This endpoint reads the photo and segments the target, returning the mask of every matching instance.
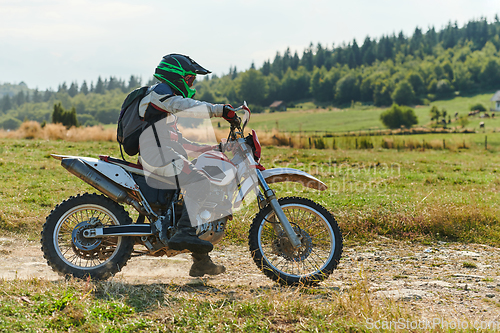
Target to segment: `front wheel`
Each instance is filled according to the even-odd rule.
[[[121,237],[87,238],[83,235],[85,230],[99,226],[106,226],[128,224],[132,222],[127,212],[117,203],[102,195],[85,193],[68,199],[57,206],[46,219],[41,235],[42,250],[45,258],[50,266],[59,273],[66,276],[73,276],[79,278],[85,278],[89,277],[96,280],[106,279],[120,271],[130,258],[134,244],[133,237]]]
[[[282,284],[291,285],[314,285],[326,279],[337,266],[342,253],[343,243],[341,232],[332,214],[320,205],[308,199],[296,197],[288,197],[277,200],[295,231],[301,239],[302,245],[298,248],[293,248],[279,222],[272,208],[268,205],[257,214],[250,229],[249,240],[249,246],[254,261],[266,276]]]

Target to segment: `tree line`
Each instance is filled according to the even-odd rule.
[[[327,47],[320,44],[306,48],[300,57],[296,51],[293,56],[289,48],[281,55],[278,51],[273,61],[267,60],[258,70],[253,63],[249,70],[239,73],[234,68],[230,68],[229,74],[201,82],[200,89],[202,99],[237,103],[244,99],[258,105],[268,105],[277,99],[291,102],[307,99],[313,99],[317,102],[345,106],[357,101],[378,106],[389,106],[393,103],[406,105],[426,103],[436,99],[448,97],[457,91],[462,94],[500,88],[500,66],[499,62],[500,36],[500,21],[496,15],[494,21],[490,23],[484,18],[473,20],[460,27],[456,23],[450,23],[438,32],[433,26],[425,32],[417,27],[412,36],[407,37],[402,33],[384,36],[377,40],[367,36],[360,47],[355,39],[346,45]]]
[[[85,81],[80,85],[76,82],[72,82],[69,86],[65,83],[59,85],[57,91],[49,89],[42,91],[27,88],[26,84],[22,83],[16,86],[9,84],[0,85],[0,92],[3,96],[0,100],[0,128],[9,129],[15,129],[25,120],[34,120],[41,123],[54,121],[53,110],[59,107],[63,110],[74,110],[77,116],[77,120],[66,121],[58,121],[66,118],[59,118],[56,111],[56,121],[65,124],[78,124],[88,126],[115,123],[122,103],[129,91],[141,86],[141,78],[132,74],[127,82],[112,76],[108,79],[103,80],[100,76],[94,85],[92,81],[89,86]],[[154,78],[145,84],[150,85],[154,84]],[[16,90],[16,93],[8,93]]]
[[[236,67],[230,67],[228,74],[220,76],[214,75],[195,81],[197,92],[195,98],[216,103],[229,103],[236,105],[246,100],[256,113],[276,100],[283,100],[289,104],[312,99],[318,104],[345,107],[357,102],[379,106],[427,104],[434,100],[452,96],[457,93],[466,94],[500,89],[500,21],[497,15],[491,23],[484,18],[473,20],[459,27],[457,23],[450,23],[438,32],[433,26],[424,31],[418,26],[410,37],[401,33],[383,36],[377,39],[367,36],[360,46],[355,39],[347,44],[326,46],[320,44],[308,46],[301,55],[288,49],[282,54],[278,51],[273,60],[267,60],[258,69],[253,62],[248,70],[239,72]],[[50,90],[43,91],[22,89],[14,94],[4,94],[0,101],[0,128],[8,120],[9,126],[14,126],[25,119],[50,122],[54,105],[58,103],[65,109],[75,108],[79,124],[84,125],[115,123],[126,93],[141,85],[141,78],[132,75],[128,81],[112,77],[103,80],[100,76],[95,84],[84,82],[80,85],[76,82],[60,84],[56,91]],[[146,84],[150,85],[155,82],[152,77]]]
[[[37,89],[27,89],[27,87],[24,83],[20,83],[21,87],[26,87],[26,89],[22,89],[14,94],[6,92],[0,100],[0,110],[5,113],[9,110],[30,102],[35,103],[47,102],[58,93],[67,93],[70,97],[74,97],[78,94],[88,95],[89,93],[104,94],[108,91],[118,89],[125,93],[127,93],[132,90],[141,85],[141,78],[137,76],[131,75],[128,82],[113,76],[103,79],[99,76],[94,86],[93,80],[89,86],[85,80],[80,86],[76,80],[69,85],[65,82],[59,85],[57,90],[46,89],[45,91],[40,91]]]

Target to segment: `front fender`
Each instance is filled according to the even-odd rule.
[[[276,168],[272,169],[268,169],[261,171],[262,174],[268,184],[283,182],[296,182],[301,184],[307,187],[323,191],[327,189],[327,186],[323,182],[303,171],[295,169],[289,168]]]

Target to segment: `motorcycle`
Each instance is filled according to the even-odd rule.
[[[209,214],[217,204],[230,202],[233,208],[241,207],[243,200],[253,191],[248,182],[249,178],[258,186],[254,188],[259,210],[254,218],[249,231],[248,240],[249,249],[256,265],[267,277],[284,285],[314,285],[328,278],[337,266],[342,253],[343,241],[341,232],[333,215],[325,208],[309,199],[294,196],[279,198],[269,184],[285,182],[295,182],[307,187],[323,191],[328,188],[323,182],[305,172],[289,168],[266,169],[260,164],[261,146],[254,130],[245,138],[244,131],[250,119],[250,111],[245,104],[235,110],[244,113],[237,124],[231,125],[227,140],[222,140],[219,151],[204,152],[193,162],[197,169],[205,172],[212,185],[207,201],[200,211],[200,216],[212,216],[211,220],[205,223],[202,217],[197,229],[197,236],[214,244],[218,243],[223,237],[227,223],[233,219],[232,214],[216,216]],[[56,206],[47,217],[41,233],[41,241],[44,257],[52,268],[61,275],[98,280],[108,279],[121,270],[132,256],[174,256],[188,251],[174,251],[160,241],[158,231],[166,233],[168,239],[175,234],[177,221],[182,210],[183,194],[181,189],[170,191],[156,189],[149,186],[146,180],[148,175],[142,166],[121,159],[101,155],[97,158],[51,154],[65,169],[98,190],[103,194],[88,193],[73,196]],[[123,205],[132,206],[138,213],[138,218],[134,223]],[[243,160],[248,163],[236,163]]]

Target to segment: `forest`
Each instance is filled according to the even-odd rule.
[[[430,27],[425,31],[417,26],[411,36],[405,36],[402,32],[377,38],[367,36],[361,44],[354,40],[346,44],[329,46],[311,43],[300,55],[287,49],[284,53],[277,52],[274,59],[265,61],[259,69],[252,63],[249,69],[239,72],[235,66],[219,78],[216,74],[196,80],[197,98],[208,102],[239,104],[244,100],[248,101],[254,112],[260,112],[275,100],[282,100],[291,105],[301,101],[312,100],[318,105],[329,105],[346,108],[356,102],[378,106],[428,104],[436,100],[500,89],[500,19],[496,16],[492,23],[483,18],[469,21],[461,27],[451,22],[440,30]],[[0,86],[0,128],[17,128],[25,119],[50,122],[55,105],[59,103],[67,110],[74,108],[80,125],[108,124],[116,122],[120,107],[127,93],[142,84],[154,84],[154,78],[143,83],[139,77],[132,75],[127,82],[114,76],[103,80],[100,76],[95,83],[61,83],[56,91],[30,89],[23,83],[16,85],[5,83]]]

